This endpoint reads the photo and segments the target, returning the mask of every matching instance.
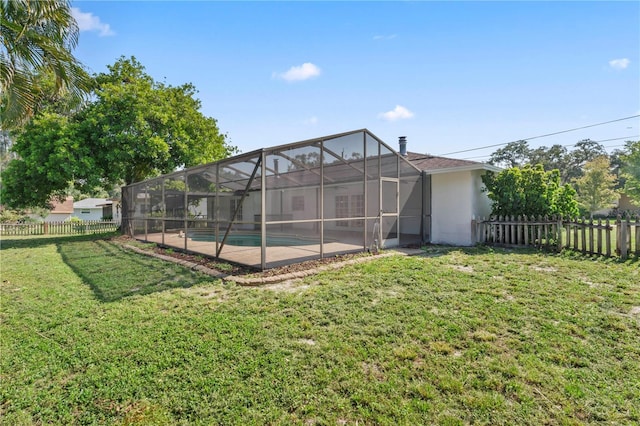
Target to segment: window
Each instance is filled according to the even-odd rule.
[[[304,211],[304,196],[292,196],[292,211]]]
[[[336,218],[345,218],[349,217],[349,195],[336,195],[335,200]],[[350,226],[348,221],[337,221],[335,226],[346,227]]]
[[[362,217],[365,215],[364,210],[364,195],[362,194],[351,195],[351,217]],[[351,222],[353,227],[360,227],[364,226],[364,221],[360,219],[361,220],[356,220]]]
[[[81,210],[81,212],[79,213],[84,214],[89,214],[92,212],[89,210]]]
[[[238,199],[231,199],[230,202],[229,220],[232,220],[234,214],[237,208],[238,210],[236,217],[235,215],[235,220],[238,221],[242,221],[243,215],[242,200]]]

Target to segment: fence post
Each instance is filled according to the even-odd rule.
[[[475,217],[473,214],[471,224],[472,240],[475,245],[479,242],[478,239],[478,222]]]
[[[621,230],[621,217],[619,214],[616,218],[615,227],[616,225],[616,255],[620,256],[621,252],[621,234],[620,236]]]
[[[640,216],[636,216],[635,223],[635,254],[636,256],[640,256]]]
[[[586,219],[583,215],[581,223],[582,221],[581,235],[582,239],[581,250],[583,254],[586,254]]]
[[[620,249],[620,256],[623,260],[627,259],[628,255],[628,240],[627,236],[628,232],[628,217],[627,220],[620,220],[620,237],[619,241]]]
[[[592,254],[595,252],[594,247],[594,230],[593,225],[594,227],[594,222],[593,218],[589,218],[589,253]]]
[[[598,255],[602,255],[602,223],[601,219],[598,219],[597,228],[597,253]]]
[[[563,219],[561,215],[560,214],[557,218],[556,226],[557,242],[557,252],[561,252],[562,251],[563,243],[562,232],[563,234]]]
[[[537,223],[536,227],[537,229],[537,245],[540,249],[542,246],[542,233],[543,229],[542,222],[543,218],[540,214],[537,219]]]
[[[606,255],[607,257],[611,257],[611,228],[610,221],[607,217],[606,224],[605,234],[606,240]]]

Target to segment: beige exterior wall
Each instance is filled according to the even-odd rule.
[[[435,244],[448,244],[464,246],[475,244],[471,223],[473,219],[489,216],[491,209],[490,201],[484,192],[480,192],[483,186],[481,178],[484,171],[478,170],[436,174],[432,175],[432,233],[431,242]]]

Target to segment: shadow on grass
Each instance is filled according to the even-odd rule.
[[[103,302],[111,302],[135,295],[143,295],[162,291],[174,288],[187,288],[200,284],[212,282],[212,278],[206,275],[175,264],[169,264],[160,260],[144,256],[125,250],[115,243],[105,239],[91,239],[57,242],[57,249],[63,260],[93,291],[97,299]]]
[[[81,235],[48,235],[44,236],[6,237],[0,237],[0,250],[11,249],[21,249],[36,248],[48,245],[55,244],[78,241],[90,241],[100,239],[106,239],[121,235],[119,232],[101,233]]]

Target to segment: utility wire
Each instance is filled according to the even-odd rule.
[[[592,141],[597,143],[613,141],[622,140],[630,140],[631,138],[635,138],[640,137],[640,135],[633,135],[631,136],[614,138],[595,141]],[[481,155],[470,157],[461,158],[463,160],[467,160],[490,157],[494,154],[484,154],[486,155]],[[624,144],[619,144],[617,145],[608,145],[602,147],[604,148],[621,147],[626,145]],[[567,147],[576,146],[578,143],[573,143],[575,144],[562,145],[562,147]]]
[[[547,137],[551,136],[575,131],[593,127],[599,126],[616,122],[623,121],[635,118],[640,117],[640,113],[636,115],[594,124],[571,129],[541,135],[532,137],[519,139],[509,142],[490,145],[474,148],[441,154],[438,156],[443,156],[473,151],[500,146],[506,145],[510,143],[517,142],[522,140],[527,141],[535,139]]]

